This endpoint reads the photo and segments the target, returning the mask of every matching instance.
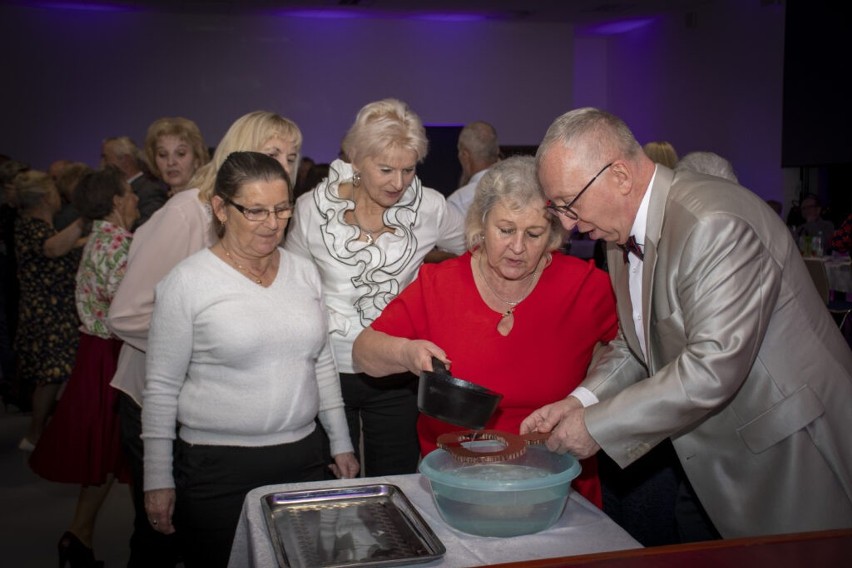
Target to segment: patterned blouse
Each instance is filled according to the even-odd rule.
[[[78,313],[82,323],[81,331],[105,339],[113,337],[106,324],[110,304],[125,273],[132,234],[123,228],[103,220],[98,220],[93,223],[92,231],[86,244],[76,277],[76,304]]]

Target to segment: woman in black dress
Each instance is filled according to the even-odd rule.
[[[55,184],[48,174],[36,171],[28,171],[15,178],[14,185],[19,213],[15,228],[15,244],[20,291],[18,328],[15,340],[15,348],[18,359],[18,378],[34,385],[31,423],[28,432],[18,445],[22,450],[33,451],[56,400],[60,387],[71,374],[77,349],[79,320],[76,313],[74,292],[79,248],[83,243],[83,221],[78,219],[60,232],[53,227],[52,220],[61,207],[61,199]]]

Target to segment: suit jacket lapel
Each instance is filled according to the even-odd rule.
[[[612,285],[617,299],[616,306],[622,335],[628,346],[636,355],[639,360],[643,360],[642,353],[633,323],[632,304],[630,298],[628,281],[629,277],[628,264],[624,263],[622,249],[613,243],[608,243],[608,263]]]
[[[673,170],[658,164],[655,178],[652,187],[646,222],[642,284],[642,319],[646,342],[650,342],[651,303],[656,265],[658,259],[657,252],[665,217],[665,208],[674,175]],[[655,372],[656,366],[653,360],[653,350],[650,344],[646,345],[649,360],[646,362],[651,373]]]

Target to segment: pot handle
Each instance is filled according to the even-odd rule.
[[[433,356],[431,359],[433,370],[433,372],[446,375],[450,374],[445,364],[438,358]]]

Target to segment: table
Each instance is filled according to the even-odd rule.
[[[652,568],[670,567],[709,568],[747,566],[757,568],[800,568],[804,566],[825,567],[848,566],[852,547],[852,529],[837,529],[823,531],[708,541],[601,553],[520,563],[509,563],[498,565],[502,568],[561,568],[568,566],[579,568]]]
[[[428,480],[419,474],[404,475],[265,486],[253,490],[247,495],[233,544],[229,568],[271,568],[277,565],[261,505],[261,498],[270,493],[336,487],[387,483],[399,487],[448,550],[442,558],[420,566],[444,566],[448,567],[477,566],[640,548],[640,544],[595,506],[572,490],[564,512],[558,522],[548,530],[535,534],[508,538],[480,537],[457,531],[443,521],[433,501]]]
[[[830,258],[824,258],[824,263],[829,283],[829,288],[833,291],[847,293],[852,292],[852,266],[848,257]]]

